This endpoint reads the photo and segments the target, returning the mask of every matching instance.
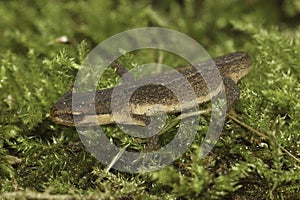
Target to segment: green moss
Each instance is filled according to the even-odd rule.
[[[240,1],[232,0],[215,2],[210,0],[162,1],[118,1],[93,0],[81,1],[16,1],[0,2],[0,130],[0,194],[6,199],[18,198],[17,193],[22,191],[30,197],[38,192],[46,197],[58,195],[57,198],[72,197],[82,198],[133,199],[225,199],[296,199],[299,192],[300,173],[299,162],[285,151],[286,150],[299,159],[300,151],[300,92],[300,59],[299,4],[297,0]],[[94,158],[82,145],[75,129],[58,125],[50,120],[49,111],[55,102],[67,91],[71,89],[76,73],[89,51],[106,38],[125,30],[145,26],[162,26],[180,31],[192,37],[202,44],[213,57],[232,51],[245,50],[251,55],[253,66],[251,73],[239,83],[241,97],[234,107],[238,119],[249,126],[263,133],[266,137],[259,135],[228,117],[221,136],[213,151],[206,158],[200,158],[200,145],[209,120],[207,116],[201,117],[201,125],[195,141],[190,149],[170,166],[159,171],[143,174],[127,174],[114,171],[106,172],[105,167]],[[160,59],[172,67],[183,63],[173,55],[150,51],[142,51],[123,56],[121,61],[127,68],[134,68],[136,64]],[[122,134],[117,127],[105,126],[106,133],[124,148],[128,143],[133,151],[144,151],[145,142]],[[120,79],[108,68],[99,87],[111,87]],[[66,34],[72,45],[54,42],[54,39]],[[173,128],[169,134],[160,138],[168,141],[172,135]]]

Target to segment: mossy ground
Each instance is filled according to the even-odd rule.
[[[300,83],[300,5],[298,0],[244,0],[213,1],[209,0],[163,1],[146,0],[140,1],[119,0],[107,1],[103,0],[69,1],[20,1],[0,1],[0,132],[0,184],[1,198],[12,199],[39,199],[38,195],[45,199],[84,199],[277,199],[299,199],[300,187]],[[195,142],[189,150],[170,166],[159,171],[142,174],[128,174],[115,171],[105,172],[105,167],[94,158],[81,144],[75,129],[58,125],[52,122],[49,115],[50,108],[72,85],[77,70],[90,50],[106,38],[125,30],[147,26],[159,26],[173,29],[185,33],[199,42],[213,57],[237,50],[246,51],[252,56],[253,68],[250,74],[240,82],[241,96],[233,108],[235,117],[245,124],[260,132],[258,133],[228,117],[219,140],[213,151],[203,159],[199,159],[199,144],[207,123],[205,118]],[[128,64],[158,59],[158,53],[148,52],[142,56],[130,55],[122,60]],[[107,126],[107,132],[122,143],[127,142],[115,127]],[[74,46],[49,42],[62,35],[68,36],[73,42]],[[111,86],[115,81],[115,77],[107,75],[104,84]],[[170,66],[178,66],[177,61],[166,57],[164,61]],[[137,149],[141,147],[136,141],[129,141]]]

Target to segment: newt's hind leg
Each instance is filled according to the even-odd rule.
[[[229,110],[232,105],[239,99],[240,91],[237,85],[231,78],[227,77],[226,76],[223,80],[224,86],[225,86],[225,90],[227,102],[227,110]]]

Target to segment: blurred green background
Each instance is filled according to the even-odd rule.
[[[35,195],[40,195],[45,199],[184,199],[297,199],[300,191],[300,169],[299,165],[300,149],[300,86],[299,82],[300,78],[300,0],[219,0],[167,0],[163,1],[147,0],[136,1],[122,0],[46,1],[12,0],[0,2],[0,187],[0,197],[6,199],[40,199]],[[165,27],[185,33],[200,43],[212,57],[239,50],[247,51],[252,58],[253,68],[250,74],[240,82],[241,96],[233,109],[240,120],[249,126],[263,133],[268,137],[262,137],[244,126],[228,118],[218,143],[211,154],[203,159],[199,158],[201,139],[207,127],[208,119],[204,118],[197,137],[190,150],[172,165],[160,171],[143,174],[128,174],[115,171],[105,172],[105,167],[94,158],[81,144],[75,129],[55,124],[50,119],[49,110],[66,91],[71,89],[77,71],[88,52],[105,39],[118,33],[129,29],[149,26]],[[158,54],[145,52],[142,59],[133,54],[127,56],[121,61],[131,67],[142,60],[156,61]],[[115,126],[105,126],[108,135],[124,144],[128,143],[128,138],[124,138]],[[107,72],[105,86],[111,86],[117,79],[112,70]],[[72,44],[55,43],[55,39],[66,35]],[[129,140],[130,144],[139,149],[142,145],[137,141]],[[179,62],[166,59],[167,64],[177,66]]]

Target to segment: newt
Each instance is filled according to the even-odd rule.
[[[129,102],[131,116],[130,120],[121,113],[112,113],[111,104],[111,98],[114,88],[111,88],[95,91],[95,99],[91,99],[89,93],[76,94],[76,98],[72,103],[72,92],[70,91],[64,94],[53,107],[50,112],[51,119],[56,123],[68,126],[75,126],[73,115],[76,115],[79,120],[77,123],[84,126],[89,125],[96,120],[99,125],[113,124],[116,123],[116,119],[123,124],[132,124],[144,126],[147,125],[148,117],[156,114],[152,111],[157,109],[151,109],[155,106],[161,112],[170,113],[180,113],[182,109],[189,109],[190,103],[185,101],[184,105],[180,104],[175,94],[169,89],[168,85],[150,84],[137,87],[133,85],[126,87],[127,92],[134,91]],[[215,65],[218,69],[222,78],[225,89],[228,108],[239,98],[239,89],[237,85],[238,81],[248,74],[251,68],[251,60],[249,55],[244,52],[234,52],[213,59]],[[211,62],[204,62],[193,66],[187,66],[176,69],[191,85],[197,98],[196,99],[198,104],[206,103],[211,100],[211,96],[215,96],[218,92],[212,95],[209,91],[204,79],[197,69],[210,70]],[[173,77],[173,73],[170,72],[154,78],[168,80],[168,84],[175,84],[180,87],[182,83],[182,79]],[[72,104],[81,107],[84,103],[84,112],[76,111],[72,110]],[[220,87],[221,82],[216,80],[216,89]],[[213,73],[210,78],[214,79]],[[183,86],[181,90],[186,90]],[[94,109],[88,110],[90,108]]]

